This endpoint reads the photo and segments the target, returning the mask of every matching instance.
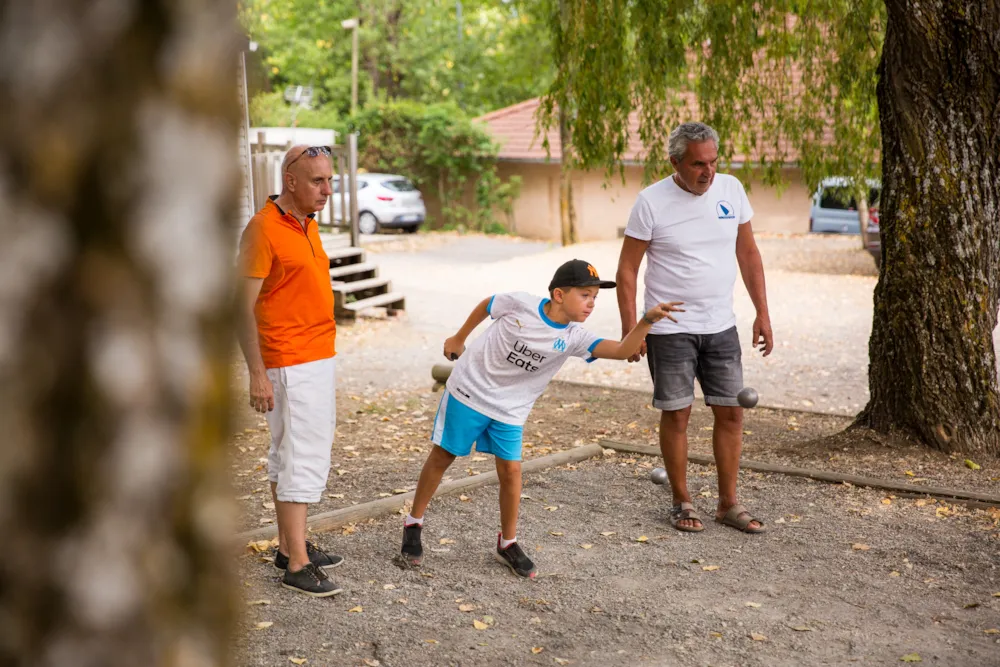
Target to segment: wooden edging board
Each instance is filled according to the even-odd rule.
[[[414,491],[332,511],[317,514],[307,518],[307,529],[317,532],[332,530],[350,523],[364,520],[396,511],[403,507],[407,501],[413,499]],[[589,444],[526,461],[522,465],[522,473],[532,472],[538,470],[580,461],[602,455],[604,449],[598,444]],[[442,483],[435,494],[435,497],[452,494],[498,482],[496,471],[484,473]],[[243,544],[249,541],[271,539],[277,536],[277,527],[272,525],[240,533],[235,538]]]
[[[1000,497],[983,493],[936,487],[911,485],[882,479],[811,469],[797,468],[770,463],[747,460],[741,460],[740,467],[749,470],[809,478],[832,483],[848,483],[853,485],[914,494],[918,497],[936,497],[974,501],[1000,507]],[[602,439],[601,444],[605,447],[618,451],[660,457],[661,453],[659,447],[623,443]],[[714,457],[689,453],[688,460],[697,464],[715,465]]]

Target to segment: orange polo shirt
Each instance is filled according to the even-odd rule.
[[[329,272],[329,260],[321,244],[317,223],[311,215],[306,221],[306,229],[291,215],[284,212],[275,202],[273,196],[251,220],[242,234],[240,246],[240,266],[243,275],[250,278],[264,278],[262,287],[254,307],[263,362],[267,368],[285,367],[310,362],[335,356],[336,326],[334,316],[334,301]]]

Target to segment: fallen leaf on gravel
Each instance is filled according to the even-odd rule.
[[[356,530],[356,526],[352,523],[347,525],[343,527],[342,532],[343,535],[349,535],[353,534]]]
[[[914,477],[915,475],[914,471],[908,470],[904,472],[904,475],[911,477]]]
[[[809,632],[813,631],[813,629],[806,626],[788,626],[795,631],[802,632]]]
[[[767,637],[765,635],[757,633],[751,633],[750,637],[751,637],[752,640],[757,641],[766,641]]]
[[[889,575],[891,577],[899,577],[901,576],[900,572],[896,571],[892,571]]]
[[[289,661],[294,664],[298,665],[302,665],[307,663],[309,661],[305,658],[303,658],[289,657]]]
[[[950,510],[946,507],[942,506],[936,508],[935,513],[938,518],[944,518],[950,515]]]
[[[775,520],[775,523],[782,524],[783,524],[786,522],[784,518],[783,517]]]
[[[563,536],[564,534],[563,532],[551,531],[548,533],[553,536]]]
[[[259,622],[255,625],[256,629],[266,629],[272,626],[275,623],[268,621],[262,621],[264,622]]]
[[[349,472],[345,469],[336,469],[336,472],[338,476],[341,476],[348,473]]]
[[[275,505],[272,501],[267,501],[262,503],[262,506],[264,509],[273,510],[275,509]]]
[[[274,519],[268,518],[262,518],[259,523],[262,525],[266,525],[274,522]]]
[[[558,510],[558,506],[547,506],[543,508],[548,511],[554,511]]]
[[[606,537],[611,536],[616,534],[616,532],[612,531],[606,531],[600,533],[601,535]]]
[[[759,608],[762,606],[761,603],[759,603],[747,601],[745,604],[745,606],[753,608]]]
[[[266,599],[262,599],[258,600],[254,600],[245,602],[248,606],[269,605],[271,604],[271,601]]]
[[[392,590],[396,588],[397,587],[393,584],[390,583],[388,584],[383,585],[383,589],[386,590]]]
[[[918,507],[922,507],[928,504],[930,502],[926,499],[917,499],[914,504]]]
[[[483,621],[489,625],[491,626],[494,624],[494,620],[496,620],[491,616],[488,615],[483,617]]]
[[[393,493],[396,494],[402,494],[407,492],[407,490],[406,489],[396,488],[398,489],[393,489]]]
[[[540,617],[539,617],[535,616],[537,617],[532,617],[529,622],[532,623],[541,623],[541,621]]]
[[[858,551],[865,551],[870,550],[870,546],[866,544],[860,543],[852,543],[852,549]]]
[[[544,651],[544,647],[533,647],[530,649],[531,653],[536,655],[539,654]]]
[[[327,494],[328,499],[329,498],[336,499],[343,499],[345,496],[345,494]]]
[[[884,505],[890,505],[892,504],[892,500],[888,498],[883,498],[880,502]]]
[[[442,538],[439,540],[439,544],[443,545],[454,544],[455,544],[455,540],[448,538]]]
[[[963,609],[970,609],[977,608],[981,605],[977,602],[971,602],[973,603],[964,604]]]
[[[907,654],[900,657],[900,661],[909,663],[922,662],[921,657],[916,653],[910,653],[912,654]]]
[[[975,471],[981,469],[981,466],[975,462],[969,459],[965,459],[964,462],[965,466],[970,469]]]
[[[1000,592],[996,592],[992,594],[992,597],[1000,597]]]
[[[565,665],[569,663],[569,659],[559,658],[554,658],[554,660],[557,664],[561,665]]]
[[[380,498],[383,498],[390,497],[394,494],[388,493],[384,493],[384,492],[378,494]]]
[[[470,499],[469,497],[463,494],[459,496],[460,501],[465,502],[469,501]]]
[[[248,500],[253,497],[252,496],[251,494],[246,494],[248,495],[241,496],[236,498],[236,500]]]
[[[473,604],[462,604],[457,608],[462,612],[469,612],[475,610],[477,607]]]
[[[721,568],[717,565],[708,565],[702,567],[703,572],[704,571],[715,571]]]
[[[988,635],[993,635],[1000,634],[1000,629],[992,628],[984,630],[984,633]]]
[[[475,619],[473,623],[475,629],[480,630],[484,630],[488,628],[489,626],[485,623],[477,619]]]
[[[724,634],[717,632],[710,632],[709,635],[714,638],[722,638]]]
[[[363,612],[363,608],[359,605],[348,610],[348,613],[361,613]]]
[[[379,660],[375,659],[364,659],[364,664],[368,667],[380,667],[381,664]]]
[[[584,543],[580,544],[581,548],[586,550],[591,549],[593,545],[589,543]]]
[[[649,538],[645,535],[641,535],[634,540],[637,542],[647,542]]]
[[[603,613],[603,611],[599,606],[595,606],[589,610],[592,613]]]
[[[421,575],[422,577],[429,578],[434,578],[434,576],[432,573],[426,572],[422,572]]]
[[[252,541],[248,542],[247,547],[248,552],[259,553],[269,550],[271,546],[271,542],[268,540],[262,540],[258,541]]]
[[[439,643],[438,640],[432,639],[425,639],[424,642],[426,643],[433,644],[437,644]]]

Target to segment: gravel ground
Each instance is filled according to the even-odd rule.
[[[645,478],[655,461],[618,456],[526,476],[519,537],[541,572],[535,583],[518,579],[491,558],[498,518],[495,486],[434,501],[425,529],[425,566],[415,570],[400,569],[393,561],[401,534],[399,516],[372,521],[320,539],[348,560],[334,575],[347,592],[329,600],[313,600],[280,588],[272,565],[248,554],[238,561],[248,609],[240,625],[238,665],[275,666],[306,657],[309,665],[674,665],[768,665],[897,664],[902,656],[916,654],[926,663],[954,666],[997,665],[1000,620],[996,527],[983,512],[940,515],[936,505],[917,506],[914,501],[882,503],[882,494],[788,477],[743,473],[740,480],[747,504],[767,509],[770,533],[750,537],[710,522],[700,535],[680,535],[665,524],[667,497]],[[692,465],[692,475],[715,476],[711,469]],[[699,510],[711,512],[711,501],[698,498]]]
[[[856,414],[867,401],[867,357],[872,315],[872,294],[877,278],[872,260],[854,237],[808,235],[787,237],[759,235],[758,241],[764,260],[776,350],[765,360],[747,346],[755,311],[740,281],[736,285],[735,308],[743,344],[745,381],[759,391],[762,405],[802,408],[847,415]],[[341,384],[355,388],[413,388],[425,386],[430,367],[440,361],[443,339],[455,332],[478,301],[498,291],[523,290],[541,295],[558,264],[573,257],[588,259],[605,276],[614,277],[621,242],[615,241],[581,244],[567,248],[513,238],[429,234],[369,247],[372,258],[407,298],[407,314],[402,321],[365,321],[341,328],[339,337]],[[606,386],[652,389],[646,365],[604,361],[588,365],[571,359],[557,377]],[[601,334],[617,337],[621,331],[615,295],[608,291],[585,326]],[[1000,347],[1000,327],[994,335]]]

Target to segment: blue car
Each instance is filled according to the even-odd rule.
[[[860,234],[860,226],[856,202],[849,189],[847,180],[839,177],[823,179],[814,195],[810,215],[810,232],[825,233]],[[870,189],[868,203],[870,207],[877,207],[880,190],[880,182],[870,179],[869,184]]]

